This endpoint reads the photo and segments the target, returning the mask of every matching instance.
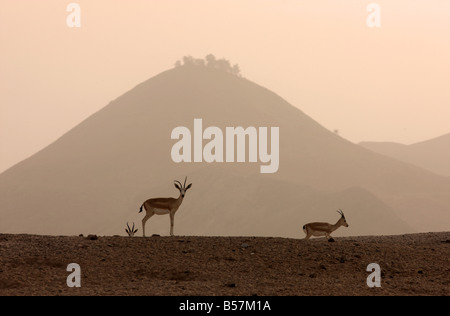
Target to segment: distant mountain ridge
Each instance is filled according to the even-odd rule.
[[[175,234],[180,235],[258,236],[303,237],[302,224],[313,221],[337,222],[339,216],[335,210],[342,208],[351,227],[337,230],[336,235],[383,235],[422,231],[443,231],[450,227],[450,180],[410,165],[372,152],[350,142],[329,131],[274,93],[248,80],[215,69],[186,65],[162,73],[140,84],[82,122],[53,143],[28,159],[0,174],[0,232],[61,235],[85,233],[110,234],[124,234],[126,222],[135,222],[139,227],[142,214],[138,214],[139,207],[147,198],[177,196],[178,192],[173,185],[173,180],[183,180],[186,175],[193,184],[175,218]],[[174,142],[170,137],[172,129],[178,126],[192,127],[195,118],[202,118],[205,125],[223,128],[230,126],[276,126],[280,128],[280,166],[277,173],[268,175],[259,173],[259,164],[239,163],[173,163],[170,154]],[[169,220],[167,216],[154,217],[147,224],[147,233],[169,234]]]
[[[410,145],[406,145],[390,142],[361,142],[360,145],[375,152],[424,168],[440,175],[450,177],[450,133],[448,133],[439,137]]]

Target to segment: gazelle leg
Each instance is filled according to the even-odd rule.
[[[171,212],[170,215],[170,223],[171,221],[170,226],[171,224],[170,229],[170,236],[174,236],[173,232],[174,224],[174,216],[175,214]]]
[[[154,214],[154,213],[151,209],[150,211],[146,213],[146,215],[142,220],[143,236],[144,238],[145,236],[145,225],[148,219],[150,219]]]
[[[306,235],[306,237],[304,239],[305,241],[310,239],[312,235],[312,234],[309,233],[307,228],[305,229],[304,230],[304,231]]]

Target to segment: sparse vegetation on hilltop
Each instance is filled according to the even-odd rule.
[[[180,60],[176,61],[175,66],[176,67],[187,65],[191,65],[195,66],[212,68],[227,72],[236,76],[241,77],[241,73],[240,68],[238,64],[233,65],[227,60],[223,58],[218,60],[213,54],[208,54],[204,59],[200,59],[189,56],[185,56]]]

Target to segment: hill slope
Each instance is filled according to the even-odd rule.
[[[175,233],[186,235],[249,235],[295,237],[302,236],[301,226],[308,221],[337,221],[336,209],[343,208],[351,227],[338,231],[337,235],[397,234],[414,231],[442,231],[450,227],[450,180],[401,162],[374,153],[351,143],[330,132],[272,92],[247,80],[217,70],[191,66],[184,66],[163,73],[139,85],[81,123],[48,147],[0,175],[0,232],[16,233],[61,234],[97,233],[104,234],[123,234],[126,221],[140,222],[143,214],[136,213],[143,201],[151,197],[178,195],[171,181],[188,176],[193,185],[176,217]],[[280,170],[275,174],[259,174],[260,164],[240,163],[173,163],[170,153],[175,141],[169,138],[174,127],[185,126],[193,130],[194,118],[202,118],[204,126],[217,126],[224,130],[228,126],[280,127]],[[168,217],[154,217],[147,224],[149,233],[168,234]]]
[[[362,142],[360,145],[375,152],[424,168],[440,175],[450,177],[450,133],[445,135],[426,141],[410,145],[405,145],[397,143],[381,142]]]

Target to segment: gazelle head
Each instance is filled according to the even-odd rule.
[[[184,183],[184,185],[180,184],[182,183],[176,180],[174,182],[175,187],[179,190],[182,197],[184,198],[186,191],[192,187],[192,183],[190,184],[186,187],[186,184],[187,178],[186,176]]]
[[[128,223],[127,221],[127,228],[125,230],[129,236],[130,237],[134,237],[135,233],[139,230],[137,229],[135,229],[135,225],[133,222],[133,226],[131,229]]]
[[[341,219],[339,221],[341,225],[341,226],[348,227],[349,227],[348,222],[347,224],[345,216],[342,210],[340,208],[337,212],[341,215]]]

